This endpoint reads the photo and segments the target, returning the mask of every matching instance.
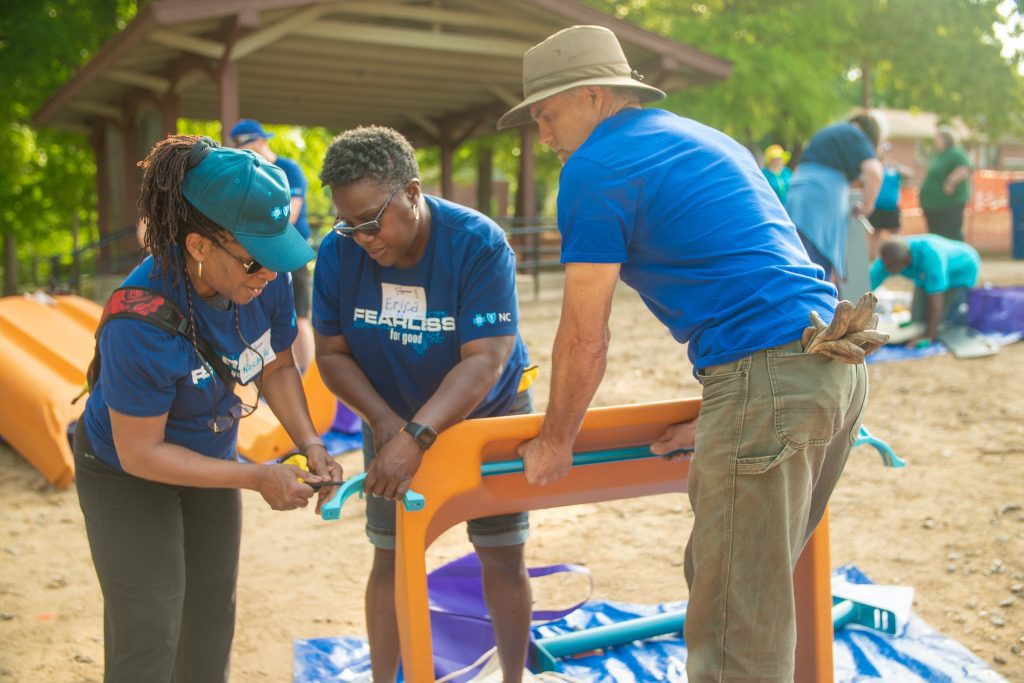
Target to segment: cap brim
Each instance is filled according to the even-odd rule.
[[[507,112],[498,120],[496,128],[500,130],[521,126],[532,122],[530,107],[535,104],[550,97],[577,87],[592,86],[602,86],[628,88],[636,91],[642,103],[654,102],[666,98],[666,93],[657,88],[642,83],[630,77],[621,76],[612,78],[602,77],[582,80],[536,92],[526,98],[518,105]]]
[[[283,233],[272,236],[257,236],[238,233],[234,233],[234,237],[250,254],[256,260],[267,269],[278,273],[291,272],[300,268],[305,265],[314,258],[314,253],[307,241],[293,226],[289,226]]]

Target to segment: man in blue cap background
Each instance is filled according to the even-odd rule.
[[[289,221],[308,242],[311,235],[305,202],[308,183],[298,163],[291,159],[274,154],[267,141],[275,134],[265,130],[259,122],[253,119],[242,119],[230,131],[231,142],[236,148],[250,150],[260,155],[284,171],[290,186],[291,196]],[[311,279],[306,265],[291,273],[298,330],[298,334],[293,349],[296,365],[304,372],[313,358],[313,340],[311,322]]]

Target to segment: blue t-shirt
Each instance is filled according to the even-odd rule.
[[[801,162],[812,162],[833,168],[843,173],[849,181],[857,179],[861,173],[861,165],[866,159],[876,158],[876,153],[867,135],[851,123],[843,122],[824,128],[814,135],[802,155]]]
[[[284,171],[290,187],[290,196],[301,198],[303,202],[299,212],[299,216],[294,225],[301,235],[308,240],[311,234],[311,230],[307,215],[307,204],[306,199],[308,183],[300,166],[294,161],[288,158],[278,156],[273,163]]]
[[[515,255],[500,227],[479,212],[435,197],[424,196],[431,214],[431,232],[423,255],[418,263],[409,269],[379,266],[354,240],[329,232],[320,245],[314,276],[312,323],[317,332],[327,336],[343,335],[353,357],[384,401],[402,418],[408,420],[432,397],[449,371],[460,362],[461,345],[477,339],[500,336],[516,336],[516,342],[498,381],[469,417],[504,416],[516,396],[521,375],[528,362],[527,348],[518,334],[518,308],[515,283]]]
[[[561,262],[621,263],[621,279],[637,291],[650,309],[679,342],[689,342],[688,354],[696,370],[734,360],[799,338],[813,309],[828,320],[836,306],[835,287],[823,280],[823,270],[810,262],[787,215],[749,151],[719,131],[660,109],[627,109],[602,122],[567,161],[562,171],[558,199],[558,220],[562,238]]]
[[[901,175],[897,167],[891,166],[885,166],[882,182],[876,201],[875,208],[877,209],[893,211],[898,209],[900,195]]]
[[[101,330],[98,342],[101,356],[100,376],[88,399],[82,418],[95,455],[111,466],[122,469],[114,446],[108,408],[132,417],[149,417],[168,414],[164,440],[217,459],[235,459],[238,421],[228,430],[216,434],[207,426],[213,415],[215,399],[217,416],[225,416],[241,400],[216,377],[184,335],[169,332],[147,321],[122,318],[110,320]],[[296,336],[293,296],[287,277],[278,276],[251,303],[237,307],[238,331],[235,326],[235,303],[224,309],[213,307],[192,291],[197,333],[204,338],[243,385],[258,379],[262,366],[276,359],[276,354],[291,346]],[[177,283],[153,275],[153,256],[148,257],[128,275],[122,284],[160,291],[188,316],[185,276],[180,275]],[[254,350],[248,351],[238,332]]]
[[[966,243],[936,235],[925,234],[916,236],[906,237],[905,241],[910,250],[911,260],[909,266],[898,274],[911,280],[928,294],[942,293],[952,288],[971,288],[976,283],[981,261],[977,251]],[[881,259],[877,259],[871,266],[871,288],[875,290],[889,275]]]

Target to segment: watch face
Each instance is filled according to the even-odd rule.
[[[414,439],[423,450],[427,450],[434,442],[436,438],[436,432],[429,426],[410,422],[406,425],[405,430],[412,435]]]
[[[423,425],[418,432],[416,439],[425,449],[430,447],[434,442],[436,438],[436,432],[431,428],[429,426]]]

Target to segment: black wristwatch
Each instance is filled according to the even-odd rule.
[[[437,434],[431,427],[413,422],[409,422],[404,426],[403,430],[411,435],[416,442],[423,451],[428,450],[433,444],[436,439]]]

